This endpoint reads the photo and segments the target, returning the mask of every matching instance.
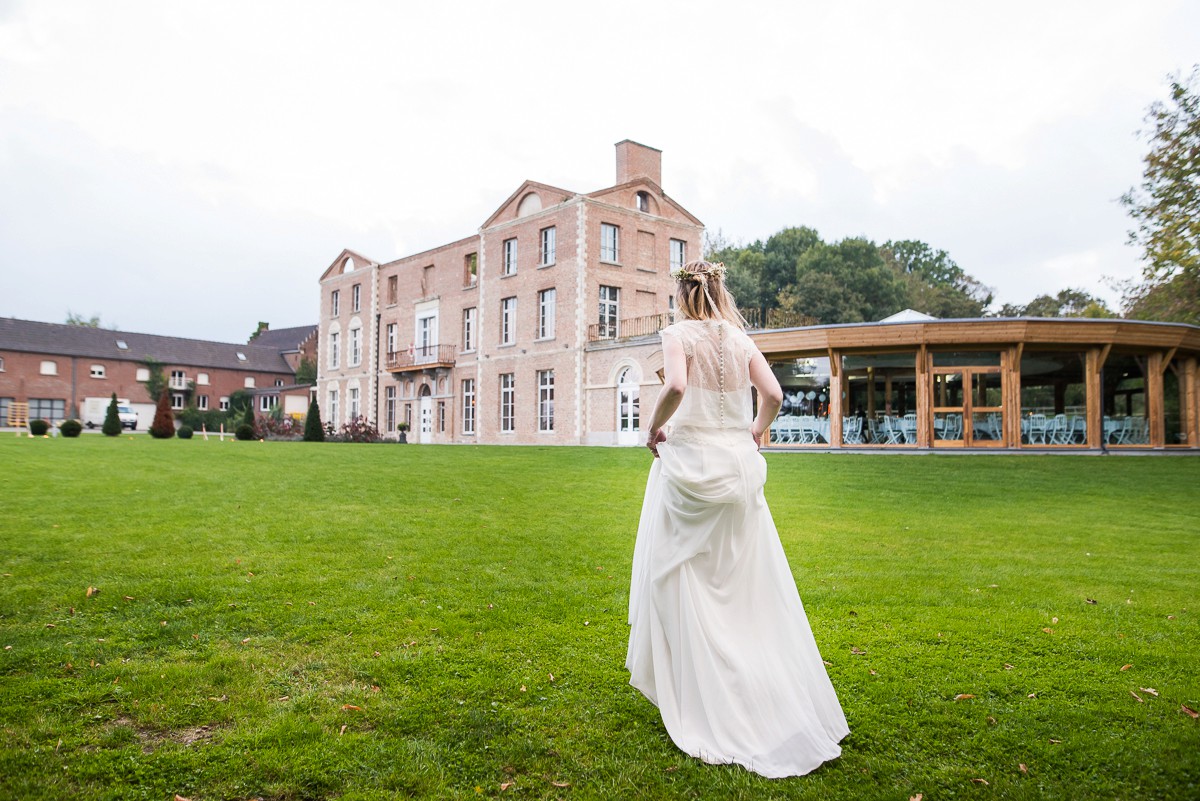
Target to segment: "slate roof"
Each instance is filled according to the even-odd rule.
[[[259,334],[251,343],[256,346],[269,347],[284,352],[296,352],[304,342],[317,331],[317,325],[311,325],[273,330],[269,329]]]
[[[0,318],[0,351],[7,351],[127,361],[141,361],[149,358],[170,365],[294,374],[282,355],[280,348],[266,346],[215,342],[70,325],[21,320],[13,318]],[[245,356],[244,361],[238,357],[239,352]]]

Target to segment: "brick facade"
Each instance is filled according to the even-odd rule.
[[[661,357],[656,332],[671,307],[671,257],[696,258],[701,250],[702,224],[661,191],[661,152],[627,140],[617,145],[617,185],[586,195],[527,180],[472,236],[434,249],[381,264],[348,250],[338,256],[321,277],[318,394],[323,419],[342,425],[356,409],[392,435],[399,422],[409,422],[412,442],[559,444],[633,444],[637,432],[618,435],[618,395],[638,395],[647,412],[657,393]],[[617,387],[621,359],[636,383]],[[352,363],[348,349],[355,338],[361,343],[360,358]],[[358,286],[359,311],[353,311],[354,286]],[[463,401],[474,394],[473,414]],[[602,294],[608,316],[601,316]]]

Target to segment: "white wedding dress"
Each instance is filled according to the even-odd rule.
[[[724,322],[686,320],[663,330],[682,344],[687,360],[688,386],[650,473],[634,551],[629,616],[631,631],[626,663],[633,685],[659,708],[667,731],[678,748],[711,764],[736,763],[769,778],[806,774],[841,753],[838,743],[850,732],[819,653],[763,493],[767,467],[750,434],[752,419],[749,366],[756,345],[740,330]]]

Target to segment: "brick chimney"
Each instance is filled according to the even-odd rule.
[[[616,143],[616,185],[624,184],[636,178],[646,178],[661,187],[661,151],[627,139]]]

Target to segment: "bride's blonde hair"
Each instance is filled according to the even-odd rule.
[[[721,319],[744,329],[747,323],[738,310],[735,301],[726,288],[724,278],[726,270],[724,263],[699,260],[690,262],[672,272],[677,281],[676,296],[678,308],[686,318],[700,320]]]

